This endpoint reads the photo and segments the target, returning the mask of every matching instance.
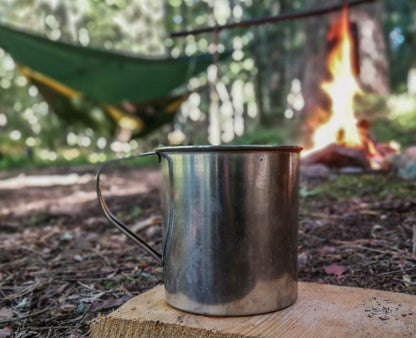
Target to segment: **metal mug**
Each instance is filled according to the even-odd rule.
[[[163,178],[161,190],[163,215],[163,254],[159,253],[133,232],[112,214],[104,199],[100,185],[100,173],[111,161],[104,164],[97,172],[97,193],[99,203],[109,221],[164,265],[165,301],[176,308],[193,313],[218,316],[231,316],[261,314],[291,306],[297,298],[298,171],[300,147],[294,146],[181,146],[177,147],[161,147],[150,153],[146,153],[132,157],[158,155]]]

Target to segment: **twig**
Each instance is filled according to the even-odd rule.
[[[325,238],[319,237],[312,234],[312,232],[310,232],[306,233],[302,231],[299,231],[299,237],[302,236],[306,239],[313,239],[319,242],[325,242],[326,240]]]
[[[97,280],[110,277],[109,276],[109,275],[113,275],[126,271],[131,271],[136,269],[138,267],[128,267],[130,268],[125,267],[127,268],[120,268],[108,271],[98,272],[91,273],[87,274],[67,275],[64,275],[60,276],[61,281],[62,280],[68,281],[87,280]]]
[[[4,300],[9,301],[10,301],[19,297],[23,297],[23,296],[28,294],[28,293],[32,292],[42,286],[49,284],[49,281],[42,281],[30,285],[29,287],[21,289],[21,290],[14,294],[8,296],[4,298]]]
[[[149,227],[161,224],[162,220],[163,219],[159,216],[152,216],[145,220],[137,223],[131,227],[131,230],[136,233],[143,231]]]
[[[416,282],[407,282],[401,279],[395,278],[392,279],[397,282],[398,282],[407,286],[409,285],[412,286],[416,286]]]
[[[95,290],[95,287],[92,285],[88,285],[83,283],[78,280],[77,283],[83,287],[89,290],[93,290],[91,291]]]
[[[25,257],[18,259],[13,261],[13,260],[3,263],[5,264],[0,264],[0,270],[5,270],[5,269],[10,267],[11,266],[15,269],[22,263],[26,263],[28,259],[27,257]]]
[[[334,219],[338,219],[342,217],[343,216],[335,215],[331,215],[323,213],[317,212],[311,212],[307,214],[309,215],[317,218]]]
[[[340,248],[344,247],[345,248],[353,248],[360,249],[372,252],[380,253],[380,254],[393,256],[397,255],[401,255],[401,257],[411,260],[414,260],[416,257],[412,256],[409,255],[408,252],[404,252],[400,250],[395,251],[393,250],[383,250],[372,248],[366,247],[361,245],[351,244],[346,244],[342,241],[332,240],[331,242],[338,244],[340,243],[342,244],[338,247]]]
[[[388,251],[371,248],[366,247],[361,245],[351,244],[342,244],[338,247],[353,248],[360,249],[364,250],[378,253],[393,256],[394,252]],[[338,243],[342,241],[340,241],[333,241],[331,242]]]
[[[111,267],[112,265],[111,263],[105,254],[100,252],[100,251],[94,248],[91,251],[95,253],[95,255],[102,259],[103,261],[104,259],[104,261],[108,267]]]
[[[382,272],[375,275],[377,276],[389,275],[391,274],[404,273],[409,271],[413,271],[414,269],[414,267],[409,268],[403,269],[390,271]]]
[[[33,327],[31,329],[36,331],[40,331],[54,329],[72,329],[74,328],[73,325],[55,325],[51,326],[47,326]]]
[[[51,308],[47,307],[45,308],[35,312],[29,313],[19,317],[15,317],[2,320],[0,320],[0,325],[5,324],[12,322],[21,320],[37,316],[46,312],[50,312],[51,310]]]
[[[130,267],[121,267],[114,269],[106,271],[101,271],[86,273],[81,273],[84,271],[67,271],[67,269],[63,270],[58,270],[54,272],[48,271],[49,272],[41,271],[29,274],[28,276],[35,277],[52,278],[61,281],[75,281],[81,279],[93,279],[103,277],[108,277],[109,275],[116,274],[127,271],[131,271],[137,269],[137,265]]]
[[[351,1],[343,1],[338,4],[321,8],[314,9],[308,10],[303,10],[285,14],[270,17],[266,17],[229,24],[203,28],[187,31],[172,33],[170,34],[171,38],[202,34],[203,33],[219,31],[226,29],[230,29],[260,25],[282,21],[285,21],[299,19],[322,15],[341,10],[345,6],[354,7],[366,3],[378,1],[379,0],[353,0]]]

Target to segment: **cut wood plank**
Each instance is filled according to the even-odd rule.
[[[101,316],[91,324],[91,337],[96,338],[139,337],[233,337],[377,337],[416,337],[416,296],[391,292],[300,282],[299,287],[299,297],[295,304],[283,310],[263,315],[236,317],[211,317],[187,313],[170,307],[165,301],[163,286],[159,286],[132,299],[108,316]]]

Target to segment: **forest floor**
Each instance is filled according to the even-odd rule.
[[[107,314],[131,298],[163,282],[162,268],[153,258],[144,253],[106,221],[98,206],[95,190],[95,167],[88,166],[75,168],[53,168],[0,173],[0,337],[88,337],[89,322],[100,314]],[[299,268],[299,280],[304,281],[392,291],[416,295],[416,181],[407,181],[397,178],[393,173],[343,174],[333,172],[320,177],[302,177],[300,194],[298,264]],[[129,166],[116,169],[103,177],[109,202],[114,213],[160,249],[161,237],[161,209],[158,189],[160,178],[157,170],[151,167],[139,169]]]

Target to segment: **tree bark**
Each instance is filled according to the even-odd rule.
[[[326,53],[327,47],[326,36],[326,32],[329,26],[327,17],[308,18],[304,22],[305,37],[304,56],[305,62],[302,83],[303,92],[305,103],[300,119],[302,122],[299,131],[299,138],[302,139],[303,143],[306,148],[312,146],[311,141],[311,137],[314,129],[325,120],[326,116],[322,112],[322,107],[329,104],[328,99],[320,87],[326,73]],[[306,4],[307,8],[312,8],[320,4],[318,0],[306,0]]]
[[[383,6],[382,2],[378,2],[371,4],[363,5],[350,10],[350,19],[357,24],[359,36],[359,46],[360,70],[359,79],[364,91],[384,95],[388,94],[390,90],[389,85],[389,66],[382,22],[381,20],[383,13]]]

